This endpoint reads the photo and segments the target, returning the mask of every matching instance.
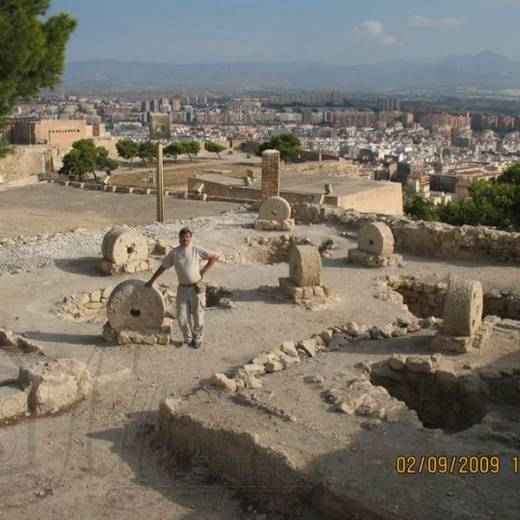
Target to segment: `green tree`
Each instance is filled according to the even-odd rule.
[[[192,155],[196,155],[200,152],[201,146],[199,142],[195,141],[184,142],[183,144],[185,148],[185,153],[187,153],[191,162],[192,159]]]
[[[295,161],[299,158],[301,151],[301,144],[299,139],[291,133],[287,132],[274,136],[268,141],[260,145],[257,149],[257,155],[261,155],[264,150],[271,149],[277,149],[280,153],[280,157],[284,162],[291,161]]]
[[[7,117],[18,100],[34,98],[42,88],[53,88],[60,82],[64,67],[66,45],[76,26],[76,21],[65,13],[45,18],[50,6],[50,0],[1,0],[0,5],[0,124],[6,125]],[[0,158],[10,151],[5,142],[0,142]]]
[[[108,151],[103,147],[96,147],[92,139],[83,139],[75,142],[71,151],[66,154],[63,159],[63,164],[59,173],[70,176],[79,175],[83,175],[87,173],[92,173],[97,181],[96,170],[101,170],[109,174],[118,167],[117,161],[109,157]]]
[[[113,170],[117,169],[118,165],[117,161],[109,156],[109,152],[103,147],[96,147],[96,169],[103,171],[109,176]],[[93,173],[95,177],[95,172],[93,172]]]
[[[498,178],[497,181],[500,183],[504,183],[511,184],[520,185],[520,163],[515,163],[515,164],[506,169]]]
[[[417,194],[412,194],[414,195],[407,196],[404,211],[406,215],[415,220],[425,220],[429,221],[438,219],[436,210],[432,202]]]
[[[175,142],[170,144],[165,147],[164,147],[163,151],[166,156],[169,156],[174,157],[175,162],[177,161],[177,157],[182,154],[187,153],[186,148],[183,143],[179,142]]]
[[[131,163],[135,157],[139,156],[139,144],[130,139],[121,139],[116,144],[116,148],[118,152],[119,156],[125,159],[129,159]]]
[[[157,145],[150,141],[146,141],[139,144],[139,148],[138,155],[143,161],[143,163],[151,162],[157,155]]]
[[[221,159],[221,157],[220,153],[226,149],[226,147],[218,143],[217,143],[210,141],[205,143],[205,150],[209,152],[216,153],[219,159]]]
[[[461,200],[460,202],[448,204],[437,209],[439,220],[454,225],[478,225],[493,226],[505,230],[520,230],[520,185],[491,181],[480,180],[473,183],[470,189],[471,198]]]

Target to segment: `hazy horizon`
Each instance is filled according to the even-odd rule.
[[[280,64],[313,64],[344,67],[348,65],[338,63],[303,60],[299,61],[295,60],[291,61],[257,60],[216,61],[198,62],[199,63],[187,62],[181,63],[170,61],[136,60],[130,59],[124,60],[120,59],[98,58],[79,60],[68,60],[67,63],[111,62],[150,64],[165,64],[178,66],[189,65],[210,65],[252,63],[263,63],[275,65]],[[371,65],[376,65],[379,63],[386,63],[389,61],[402,61],[421,64],[428,63],[434,64],[452,56],[476,56],[481,54],[490,53],[516,61],[508,56],[496,53],[488,48],[479,52],[468,54],[460,54],[454,53],[439,60],[431,61],[409,60],[393,60],[374,62],[364,62]],[[361,65],[361,63],[353,63],[352,66]]]
[[[68,0],[52,0],[52,12],[66,11],[79,20],[79,25],[68,46],[67,62],[106,60],[179,64],[203,64],[252,62],[285,63],[321,63],[341,66],[394,61],[437,62],[451,55],[479,54],[486,49],[520,62],[520,48],[516,34],[517,19],[520,14],[520,0],[439,0],[433,5],[425,0],[399,0],[391,4],[386,0],[373,0],[363,5],[351,4],[340,0],[286,0],[283,4],[270,0],[259,3],[252,0],[151,0],[145,4],[136,0],[128,0],[124,3],[93,0],[87,3]]]

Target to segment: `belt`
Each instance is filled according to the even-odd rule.
[[[197,283],[189,284],[185,284],[179,283],[179,286],[182,287],[194,287],[198,284]]]

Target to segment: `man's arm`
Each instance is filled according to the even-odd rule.
[[[148,287],[152,287],[153,284],[156,279],[166,270],[163,266],[159,266],[157,270],[155,271],[150,280],[145,283],[145,286]]]
[[[219,254],[215,253],[208,261],[204,267],[200,270],[200,275],[202,279],[206,273],[219,259]]]

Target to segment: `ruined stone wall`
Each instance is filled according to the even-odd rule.
[[[411,276],[389,277],[388,286],[402,295],[407,306],[414,315],[420,317],[427,317],[431,316],[442,317],[448,285],[447,281],[428,281],[412,275]],[[504,290],[489,290],[484,293],[484,316],[492,315],[515,320],[520,320],[520,295]]]
[[[393,232],[397,251],[404,252],[419,256],[425,256],[449,259],[460,259],[491,258],[495,260],[520,263],[520,233],[510,233],[483,226],[452,226],[447,224],[435,222],[413,221],[406,218],[396,216],[375,214],[361,214],[351,210],[309,204],[305,203],[293,206],[293,215],[297,223],[303,224],[316,223],[327,223],[343,225],[354,228],[358,228],[367,221],[382,221],[389,225]]]
[[[354,164],[352,161],[341,158],[338,160],[323,160],[320,162],[315,161],[311,162],[295,163],[289,163],[282,165],[282,172],[293,172],[335,176],[346,176],[350,175],[354,176],[359,175],[361,168],[359,164]]]

